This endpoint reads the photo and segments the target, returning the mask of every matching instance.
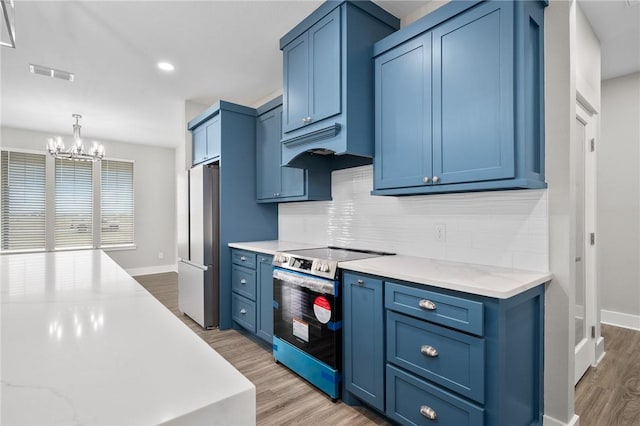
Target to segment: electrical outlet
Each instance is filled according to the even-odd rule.
[[[436,241],[441,242],[445,242],[446,240],[446,225],[444,224],[436,224],[435,227],[435,237]]]
[[[162,260],[163,258],[164,260],[164,253],[162,252],[158,252],[158,259]]]

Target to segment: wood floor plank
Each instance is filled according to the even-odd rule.
[[[640,332],[602,324],[602,333],[605,343],[605,357],[596,368],[590,367],[576,386],[575,399],[575,411],[580,417],[580,426],[640,426]]]
[[[326,395],[282,365],[275,363],[269,347],[240,330],[205,330],[178,310],[177,276],[176,272],[133,277],[193,331],[251,381],[256,386],[257,414],[257,424],[268,426],[295,425],[347,425],[351,426],[382,425],[388,424],[384,419],[372,411],[362,407],[351,407],[339,401],[335,403]]]

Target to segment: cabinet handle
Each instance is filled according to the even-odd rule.
[[[240,260],[244,262],[245,260],[246,262],[246,257],[244,256],[242,256],[241,255]]]
[[[419,307],[425,309],[430,310],[434,310],[436,309],[436,305],[435,303],[431,301],[426,299],[423,299],[419,301]]]
[[[441,179],[437,176],[434,176],[432,180],[434,184],[437,184],[440,180]]]
[[[437,418],[437,414],[434,409],[425,405],[424,405],[420,407],[420,414],[426,418],[430,420],[436,420]]]
[[[242,284],[246,284],[246,280],[245,279],[241,279],[240,282]]]
[[[302,119],[303,123],[307,124],[311,122],[312,121],[312,117],[308,116],[308,117]]]
[[[430,178],[428,177],[424,177],[423,179],[423,183],[426,184],[428,184],[430,180]]]
[[[365,283],[364,282],[362,279],[358,279],[357,282],[358,285],[361,286]]]
[[[420,351],[422,354],[431,357],[436,357],[438,356],[438,352],[434,347],[427,345],[422,345]]]
[[[246,310],[244,308],[240,310],[240,314],[244,315],[246,314]]]

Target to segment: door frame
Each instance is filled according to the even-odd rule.
[[[584,318],[586,325],[586,331],[585,338],[575,346],[575,369],[574,384],[577,384],[589,367],[597,365],[597,348],[601,343],[599,319],[599,304],[597,278],[597,252],[595,243],[591,245],[590,234],[595,234],[597,243],[596,220],[596,200],[597,174],[595,149],[598,129],[598,118],[596,109],[590,104],[584,96],[577,92],[576,103],[576,119],[580,120],[585,126],[585,136],[584,159],[580,160],[584,162],[584,212],[585,216],[584,223],[584,233],[585,295]],[[594,151],[590,149],[593,143]],[[574,194],[573,200],[578,195]],[[572,156],[576,155],[574,150]]]

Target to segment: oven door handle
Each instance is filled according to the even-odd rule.
[[[326,294],[335,295],[336,286],[334,281],[320,278],[317,278],[300,274],[287,272],[277,268],[274,268],[273,273],[273,278],[280,280],[294,286],[304,287],[316,292]]]

